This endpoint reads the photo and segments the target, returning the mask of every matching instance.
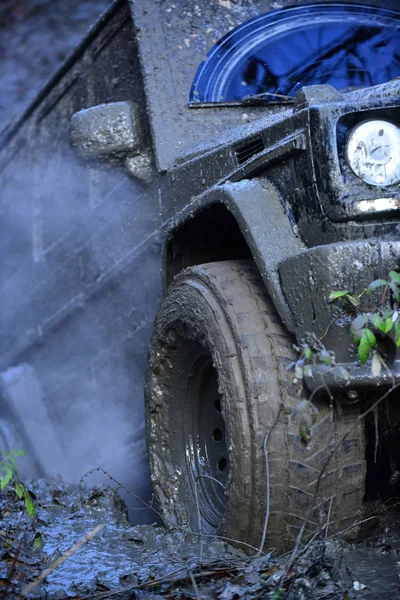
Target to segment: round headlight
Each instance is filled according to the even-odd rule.
[[[347,160],[354,173],[366,183],[377,186],[386,186],[394,184],[400,181],[400,129],[392,123],[384,120],[372,120],[361,123],[353,129],[349,137],[346,150]]]

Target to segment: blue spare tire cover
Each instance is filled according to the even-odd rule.
[[[239,100],[248,95],[268,93],[292,96],[304,85],[329,84],[341,90],[348,90],[383,83],[400,75],[400,12],[357,4],[339,3],[320,3],[291,7],[262,14],[233,29],[215,44],[197,70],[190,93],[190,102],[215,102]]]

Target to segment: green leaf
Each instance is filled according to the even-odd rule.
[[[21,450],[11,450],[9,454],[12,456],[21,456],[25,455],[25,451]]]
[[[23,499],[22,498],[24,495],[25,491],[25,487],[21,482],[17,481],[16,483],[15,481],[15,491],[19,499]]]
[[[312,358],[312,351],[310,347],[309,346],[305,346],[304,350],[304,354],[306,359],[309,360]]]
[[[358,354],[361,364],[365,364],[367,361],[372,348],[376,346],[376,340],[375,336],[372,331],[366,328],[362,330],[361,339],[358,348]]]
[[[360,302],[359,298],[349,294],[346,294],[344,298],[347,302],[353,306],[353,308],[357,308],[360,306]]]
[[[366,328],[363,332],[363,337],[365,337],[368,341],[372,349],[376,344],[376,338],[372,331]]]
[[[335,291],[330,293],[329,296],[328,301],[331,302],[345,296],[349,294],[349,291],[347,290],[344,290],[340,291]]]
[[[299,434],[301,443],[305,445],[308,445],[311,439],[311,435],[310,430],[305,424],[301,424],[299,427]]]
[[[271,600],[281,600],[283,597],[285,592],[284,591],[280,589],[276,589],[271,596]]]
[[[379,331],[384,332],[385,332],[386,326],[384,319],[378,314],[374,314],[372,317],[372,321],[375,326]]]
[[[366,314],[360,314],[352,321],[351,326],[351,331],[353,335],[353,338],[356,344],[361,338],[362,330],[365,326],[369,320],[369,316]]]
[[[397,347],[400,347],[400,323],[399,321],[395,321],[394,324],[395,338],[395,342]]]
[[[31,518],[33,518],[35,514],[35,507],[32,499],[30,495],[28,490],[25,488],[24,493],[24,499],[26,508],[28,513]]]
[[[384,320],[387,318],[392,318],[393,322],[397,317],[395,313],[397,312],[392,310],[394,309],[386,309],[382,310],[381,308],[380,313],[381,315]],[[392,317],[395,315],[395,318]]]
[[[389,276],[391,279],[393,281],[400,284],[400,273],[399,273],[395,271],[390,271],[389,274]]]
[[[322,361],[325,365],[330,366],[332,358],[330,354],[327,350],[323,349],[323,351],[322,349],[319,356],[321,363]]]
[[[393,322],[391,318],[387,318],[384,323],[385,323],[385,328],[384,333],[386,333],[390,332],[393,326]]]
[[[0,488],[3,489],[8,484],[11,479],[13,474],[11,470],[12,469],[8,469],[5,476],[2,479],[1,477]]]
[[[14,472],[15,472],[15,468],[13,464],[10,462],[3,462],[0,466],[0,470],[4,472],[10,470]]]
[[[44,544],[42,536],[40,532],[36,532],[34,537],[33,540],[33,549],[36,550],[40,550],[42,549]]]
[[[385,280],[381,279],[376,279],[378,280],[375,280],[369,284],[366,290],[367,295],[373,294],[372,293],[372,292],[381,287],[387,286],[388,284],[389,283]]]

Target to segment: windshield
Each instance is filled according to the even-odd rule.
[[[302,86],[317,84],[329,84],[340,90],[347,90],[380,84],[400,76],[400,12],[385,9],[368,7],[358,4],[332,3],[314,3],[306,6],[291,7],[263,14],[235,28],[217,42],[209,52],[206,59],[199,67],[192,85],[189,102],[194,103],[208,103],[238,101],[247,96],[262,94],[278,94],[293,97]]]

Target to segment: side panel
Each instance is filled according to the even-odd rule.
[[[0,267],[0,370],[6,373],[10,366],[28,365],[37,380],[42,403],[54,428],[63,457],[48,454],[46,461],[41,455],[41,469],[48,474],[59,473],[77,481],[89,469],[100,465],[141,496],[149,491],[143,431],[143,379],[148,341],[161,292],[160,271],[161,236],[157,197],[117,169],[103,170],[83,167],[77,163],[69,147],[70,118],[75,111],[109,101],[132,100],[138,103],[145,117],[144,94],[129,9],[126,3],[120,2],[111,9],[91,41],[65,69],[58,82],[44,94],[32,113],[0,151],[0,233],[2,261]],[[23,422],[20,431],[29,428],[29,422]]]
[[[243,112],[228,108],[222,109],[189,110],[187,106],[191,84],[198,67],[205,58],[208,51],[218,39],[235,26],[271,8],[272,1],[252,0],[216,0],[212,2],[203,0],[194,3],[190,0],[130,0],[135,24],[138,31],[140,52],[146,87],[157,161],[159,168],[164,171],[171,166],[176,158],[190,147],[194,147],[200,143],[206,143],[230,128],[259,116],[264,110],[246,110],[245,121],[242,117]]]

